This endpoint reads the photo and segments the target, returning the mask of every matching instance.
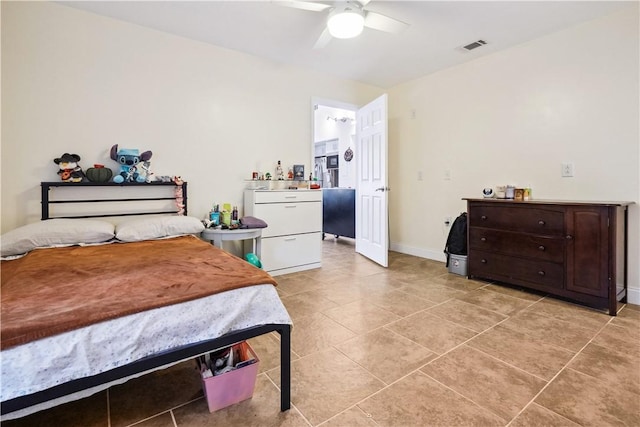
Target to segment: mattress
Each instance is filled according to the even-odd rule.
[[[2,401],[34,393],[71,380],[98,374],[143,358],[254,326],[269,324],[292,324],[291,320],[273,285],[267,284],[240,288],[181,303],[133,314],[62,333],[3,350],[1,354]],[[7,419],[21,416],[62,403],[60,399],[2,416]],[[94,388],[65,400],[72,400],[89,395],[109,387],[111,383]]]

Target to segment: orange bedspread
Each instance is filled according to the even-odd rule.
[[[171,239],[81,247],[38,249],[17,260],[1,262],[1,349],[6,348],[99,322],[150,309],[182,302],[241,287],[262,284],[276,284],[275,280],[266,272],[193,236],[184,236]]]

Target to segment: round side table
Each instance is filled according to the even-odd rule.
[[[233,241],[253,239],[254,241],[254,253],[261,259],[261,242],[262,228],[253,228],[251,229],[205,229],[200,235],[206,240],[210,240],[212,244],[222,249],[222,241]]]

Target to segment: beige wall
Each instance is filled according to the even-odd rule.
[[[242,188],[254,169],[274,174],[277,161],[281,160],[285,168],[293,164],[306,164],[305,170],[310,171],[312,131],[311,97],[316,96],[361,105],[383,93],[380,89],[327,75],[284,65],[51,3],[37,2],[2,2],[2,232],[40,219],[40,181],[58,181],[57,167],[52,160],[65,152],[78,153],[82,158],[80,163],[84,170],[96,163],[102,163],[116,170],[118,165],[108,157],[109,148],[116,143],[121,147],[153,151],[152,166],[158,175],[180,175],[189,182],[189,208],[192,216],[204,216],[214,201],[242,206]]]
[[[443,224],[444,216],[455,217],[467,208],[463,197],[481,197],[482,188],[505,184],[531,187],[535,199],[555,199],[640,201],[639,152],[639,46],[638,4],[631,9],[550,35],[393,88],[389,94],[390,185],[391,235],[392,247],[400,251],[443,260],[442,252],[448,231]],[[639,268],[639,208],[636,204],[630,208],[630,282],[636,302],[640,303]],[[575,163],[575,177],[561,178],[561,164],[564,160]],[[452,180],[444,180],[445,170],[450,170]],[[418,171],[423,172],[423,181],[418,180]],[[411,118],[414,109],[416,118]]]

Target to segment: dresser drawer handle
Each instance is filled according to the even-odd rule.
[[[487,216],[486,215],[482,215],[481,218],[483,220],[487,220]]]
[[[571,235],[567,235],[566,238],[566,240],[572,240],[573,238],[573,236]]]
[[[486,242],[487,238],[486,240],[486,237],[482,237],[479,239],[483,242]]]
[[[283,239],[285,241],[295,241],[296,239],[295,237],[292,237]]]
[[[541,220],[539,220],[538,223],[540,226],[544,226],[545,225],[545,221]]]
[[[298,197],[294,195],[290,195],[288,196],[284,196],[285,199],[295,199]]]
[[[543,276],[545,276],[545,272],[543,271],[538,271],[538,275]]]
[[[481,263],[486,264],[487,262],[487,260],[485,259],[481,259]]]
[[[537,248],[541,251],[545,251],[546,247],[545,249],[545,246],[541,245]]]
[[[285,207],[284,205],[285,209],[290,208],[295,208],[298,206],[296,205],[285,205]]]

